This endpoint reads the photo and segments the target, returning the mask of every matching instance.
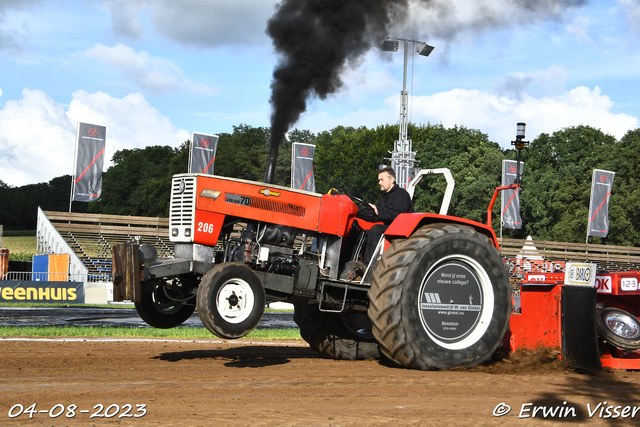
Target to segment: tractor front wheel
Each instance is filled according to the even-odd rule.
[[[231,262],[218,265],[204,275],[199,287],[197,297],[198,314],[205,327],[216,336],[227,339],[241,338],[253,330],[258,324],[264,312],[266,297],[264,289],[258,276],[246,265]]]
[[[511,309],[511,287],[506,269],[499,253],[486,238],[467,226],[455,224],[435,224],[422,227],[406,240],[396,240],[382,256],[380,263],[374,273],[369,295],[370,302],[369,315],[373,325],[373,334],[379,343],[381,353],[402,367],[426,370],[476,366],[490,358],[501,342],[508,325]]]

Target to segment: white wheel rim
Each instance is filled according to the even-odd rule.
[[[249,284],[241,279],[235,278],[229,280],[222,285],[217,294],[216,299],[216,306],[219,313],[226,322],[234,324],[241,323],[249,317],[253,309],[254,303],[254,294]]]
[[[490,325],[494,309],[494,294],[490,279],[484,268],[474,259],[464,255],[452,255],[443,258],[434,263],[424,276],[420,288],[420,293],[417,299],[419,315],[424,330],[433,341],[443,348],[451,350],[458,350],[466,348],[478,342],[486,332]],[[462,262],[461,267],[469,270],[464,264],[471,268],[471,273],[478,283],[478,287],[481,295],[480,307],[480,314],[473,326],[468,330],[472,331],[462,339],[454,342],[448,342],[444,340],[431,329],[424,318],[421,306],[424,306],[423,297],[427,281],[435,270],[440,268],[445,262],[454,263],[457,261]],[[454,322],[455,318],[450,320]]]

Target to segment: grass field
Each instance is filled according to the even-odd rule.
[[[9,249],[9,261],[31,261],[36,252],[37,245],[35,236],[10,236],[4,235],[2,239],[2,247],[8,249]]]
[[[119,327],[14,327],[0,326],[0,336],[9,337],[25,336],[34,337],[108,337],[131,338],[166,338],[189,339],[209,339],[216,338],[205,328],[192,328],[188,327],[167,329]],[[299,329],[256,329],[242,339],[290,340],[301,340]]]
[[[132,338],[166,338],[189,339],[211,339],[216,337],[204,327],[181,327],[169,329],[159,329],[148,327],[63,327],[16,327],[0,326],[0,336],[61,337],[109,337]],[[299,329],[256,329],[242,339],[290,340],[301,340]],[[0,307],[70,307],[64,304],[13,303],[0,303]],[[133,304],[103,305],[88,305],[82,304],[77,307],[124,308],[135,310]],[[272,309],[268,308],[264,312],[291,312],[291,310]]]

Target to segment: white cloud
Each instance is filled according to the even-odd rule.
[[[73,125],[66,116],[64,107],[51,99],[43,91],[24,89],[22,93],[23,98],[17,101],[9,100],[0,112],[0,175],[5,183],[16,186],[48,181],[57,176],[72,173],[75,131]]]
[[[55,102],[42,91],[25,89],[21,100],[8,100],[0,111],[0,175],[6,184],[18,186],[40,182],[47,182],[55,177],[72,173],[75,142],[75,127],[78,121],[105,125],[107,129],[106,158],[110,161],[114,152],[123,149],[141,148],[152,145],[169,145],[175,147],[189,138],[188,131],[175,127],[168,118],[161,115],[141,94],[135,93],[120,99],[101,92],[90,94],[84,91],[75,91],[67,112],[64,105]]]
[[[461,126],[480,130],[504,148],[511,148],[510,142],[515,138],[516,122],[527,122],[527,140],[533,140],[541,133],[552,133],[571,126],[586,125],[597,128],[619,139],[628,131],[639,126],[638,118],[625,114],[612,112],[615,103],[597,87],[592,89],[582,86],[569,90],[563,88],[566,71],[558,67],[552,67],[547,70],[526,73],[517,73],[498,80],[491,90],[454,89],[427,96],[410,97],[410,122],[418,124],[441,124],[446,127]],[[392,95],[383,100],[385,106],[374,110],[363,108],[349,111],[344,114],[337,112],[342,99],[329,100],[321,111],[314,110],[317,104],[313,103],[295,127],[311,130],[315,132],[331,129],[338,125],[359,127],[366,126],[370,128],[385,124],[394,124],[399,122],[399,95]]]
[[[518,121],[527,123],[527,139],[534,139],[541,133],[552,133],[566,127],[581,125],[587,125],[597,128],[620,139],[628,130],[638,127],[638,118],[623,114],[617,114],[610,112],[614,104],[597,86],[592,90],[586,87],[581,86],[559,95],[535,98],[526,93],[518,100],[484,91],[456,89],[428,96],[418,97],[413,100],[413,122],[422,122],[441,123],[446,127],[457,125],[478,129],[489,135],[490,139],[498,143],[504,148],[510,148],[510,141],[515,138],[515,125]]]
[[[157,32],[182,45],[211,48],[226,45],[267,44],[269,40],[265,33],[266,22],[273,13],[277,0],[153,0],[103,0],[103,5],[112,15],[114,34],[129,38],[142,36],[144,26],[141,17],[148,12],[150,21]]]
[[[67,117],[74,124],[80,121],[105,125],[107,129],[106,158],[110,160],[115,151],[123,149],[141,148],[154,145],[169,145],[175,147],[189,138],[189,134],[187,130],[177,128],[167,117],[163,116],[139,93],[130,94],[121,99],[112,97],[105,93],[99,92],[91,94],[81,90],[73,93],[73,99],[69,106]]]
[[[437,39],[450,42],[454,40],[461,40],[472,41],[480,34],[495,30],[505,29],[517,26],[531,25],[546,21],[561,21],[567,18],[574,9],[584,4],[580,1],[567,0],[506,1],[501,0],[410,0],[409,21],[397,24],[408,37],[429,38],[432,43]]]
[[[617,3],[621,9],[622,13],[627,20],[628,25],[630,32],[635,33],[635,35],[640,35],[640,5],[637,1],[631,0],[618,0]]]
[[[589,41],[588,30],[590,25],[590,21],[588,17],[584,16],[576,16],[571,22],[566,24],[566,28],[568,33],[572,34],[578,38],[584,40]]]
[[[142,11],[143,7],[146,2],[142,1],[124,0],[103,0],[102,4],[104,9],[112,15],[112,25],[114,33],[122,37],[130,39],[135,39],[140,37],[144,34],[143,26],[137,15]]]
[[[44,0],[2,0],[0,3],[0,52],[5,51],[14,54],[22,52],[24,44],[28,34],[28,22],[11,22],[6,17],[17,10],[27,9]]]
[[[191,92],[208,95],[213,95],[217,91],[202,84],[194,83],[186,79],[181,69],[169,60],[152,56],[144,51],[137,53],[130,47],[120,44],[110,47],[99,44],[95,46],[77,54],[96,59],[113,68],[126,79],[132,82],[145,91],[154,94],[177,91],[183,89]]]

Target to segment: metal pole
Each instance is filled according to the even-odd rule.
[[[403,76],[403,89],[401,93],[400,118],[399,131],[399,138],[395,145],[395,151],[393,154],[393,166],[396,171],[398,185],[405,188],[409,181],[410,168],[413,166],[410,160],[411,153],[410,141],[408,141],[408,93],[406,89],[407,79],[407,73],[409,53],[409,41],[404,39],[403,43],[404,53]]]

